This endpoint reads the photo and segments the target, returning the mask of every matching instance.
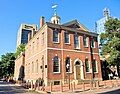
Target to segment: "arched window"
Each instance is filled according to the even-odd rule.
[[[70,72],[71,71],[70,68],[71,70],[70,58],[68,56],[66,59],[66,72]]]
[[[57,72],[55,73],[60,72],[59,60],[58,56],[55,56],[53,62],[53,72]]]
[[[97,72],[98,69],[97,66],[98,68],[96,60],[94,58],[93,63],[93,72]]]
[[[90,65],[88,59],[85,59],[85,62],[86,72],[90,72]]]

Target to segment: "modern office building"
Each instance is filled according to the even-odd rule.
[[[17,42],[17,48],[20,44],[24,43],[22,44],[26,44],[28,41],[28,33],[33,31],[37,31],[37,26],[33,24],[21,24],[19,30],[18,29]]]
[[[106,21],[107,21],[110,16],[110,12],[108,8],[105,8],[103,11],[103,16],[105,16],[96,22],[96,30],[99,35],[98,37],[99,51],[101,54],[101,49],[102,45],[104,42],[105,41],[101,41],[100,36],[100,34],[105,32],[105,26],[104,26]]]

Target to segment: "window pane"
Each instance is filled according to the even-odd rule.
[[[84,46],[87,46],[87,37],[85,36],[83,36],[83,42]]]
[[[93,60],[93,72],[97,72],[97,70],[96,67],[97,69],[96,64],[96,60]]]
[[[57,31],[53,31],[53,40],[54,42],[58,42],[58,32]]]
[[[54,56],[54,61],[53,64],[54,62],[53,67],[53,72],[59,72],[59,61],[57,56],[55,58]]]
[[[85,60],[86,72],[89,72],[89,68],[90,70],[89,65],[88,59],[85,59]]]
[[[78,35],[75,34],[74,37],[74,44],[75,48],[79,48],[79,44]]]
[[[66,58],[66,72],[70,72],[70,58]]]
[[[91,42],[91,47],[95,48],[93,47],[95,47],[94,43],[94,39],[92,39]]]
[[[65,43],[69,43],[69,33],[65,32]]]

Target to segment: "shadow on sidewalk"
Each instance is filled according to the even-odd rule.
[[[101,93],[97,93],[100,94],[120,94],[120,89],[116,89],[116,90],[109,91]]]

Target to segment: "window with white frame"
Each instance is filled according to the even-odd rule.
[[[66,72],[71,72],[71,62],[69,57],[67,57],[65,62],[66,64]]]
[[[95,48],[95,41],[93,37],[91,40],[91,47],[94,48]]]
[[[93,72],[97,72],[98,70],[97,62],[94,58],[93,63]]]
[[[90,65],[88,59],[85,59],[85,64],[86,72],[90,72]]]
[[[53,42],[58,43],[59,41],[59,34],[56,28],[54,31],[53,29]]]
[[[87,36],[83,36],[83,43],[84,47],[88,47],[88,37]]]
[[[74,37],[74,47],[77,49],[81,48],[80,47],[79,41],[79,37],[78,34],[75,34]]]
[[[55,73],[59,73],[60,71],[60,64],[58,56],[55,56],[53,60],[53,72]]]
[[[70,36],[68,32],[66,30],[64,33],[64,37],[65,43],[69,44],[70,42]]]

